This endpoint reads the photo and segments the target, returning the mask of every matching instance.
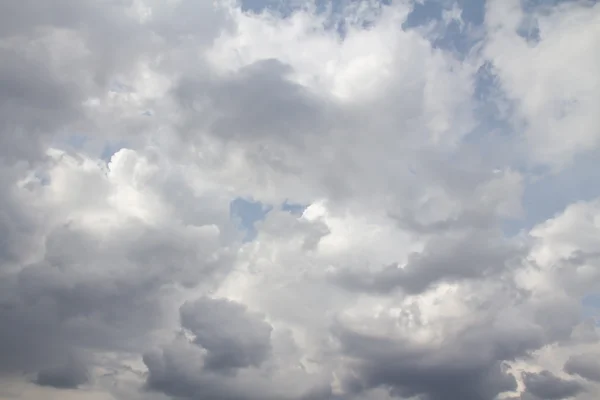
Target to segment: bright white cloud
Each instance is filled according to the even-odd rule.
[[[596,111],[600,106],[600,79],[596,71],[600,68],[600,55],[594,50],[600,48],[600,9],[592,2],[570,2],[548,9],[534,12],[533,16],[527,16],[536,22],[539,38],[538,43],[528,43],[520,34],[526,16],[517,1],[489,1],[486,23],[489,28],[489,38],[484,52],[493,62],[502,85],[509,97],[515,101],[515,128],[524,132],[524,141],[530,150],[533,161],[553,165],[562,165],[569,162],[579,153],[591,151],[597,148],[600,138],[600,120]]]

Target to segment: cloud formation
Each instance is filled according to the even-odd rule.
[[[588,186],[590,170],[597,168],[600,142],[600,31],[600,6],[594,1],[517,1],[373,0],[321,2],[306,1],[62,0],[49,4],[33,1],[0,3],[0,317],[0,399],[221,400],[406,400],[595,399],[600,393],[599,339],[596,319],[600,286],[600,192]]]

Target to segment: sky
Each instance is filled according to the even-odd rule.
[[[600,53],[600,4],[584,0],[54,0],[0,1],[0,400],[591,400],[600,398]]]

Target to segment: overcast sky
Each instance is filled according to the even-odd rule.
[[[588,400],[600,399],[600,92],[600,6],[596,1],[520,0],[140,0],[0,0],[0,400]]]

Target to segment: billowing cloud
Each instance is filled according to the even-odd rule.
[[[87,370],[87,366],[71,356],[64,364],[50,369],[40,371],[36,378],[35,383],[41,386],[47,386],[62,389],[74,389],[89,382],[89,374]]]
[[[523,377],[524,382],[527,392],[528,392],[539,398],[548,399],[561,399],[573,397],[582,391],[583,389],[582,385],[577,382],[569,380],[565,380],[557,377],[549,371],[543,371],[539,373],[524,372]]]
[[[600,84],[599,5],[588,1],[527,2],[491,0],[476,2],[433,0],[290,1],[98,0],[44,2],[31,1],[0,4],[0,376],[0,400],[41,398],[195,400],[409,400],[594,399],[600,394],[599,339],[596,316],[600,304],[600,193],[588,187],[600,147]]]
[[[564,365],[564,371],[572,375],[578,375],[582,377],[596,382],[600,381],[600,364],[595,356],[591,354],[578,354],[570,357]]]
[[[191,303],[185,303],[181,309],[181,324],[194,335],[194,342],[207,351],[206,364],[209,368],[219,369],[240,368],[252,366],[259,366],[267,357],[271,349],[270,337],[271,329],[270,325],[261,320],[260,316],[248,313],[243,305],[224,300],[202,298]]]

